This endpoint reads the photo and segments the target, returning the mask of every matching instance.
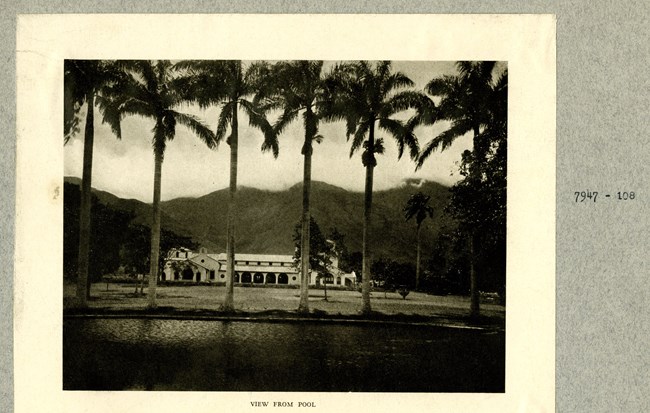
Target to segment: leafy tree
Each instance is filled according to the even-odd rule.
[[[91,196],[91,228],[88,249],[89,261],[87,271],[89,281],[99,281],[102,275],[115,272],[121,264],[119,255],[120,245],[125,241],[125,234],[124,230],[133,216],[122,211],[116,211],[100,203],[95,195]],[[69,279],[75,277],[78,273],[79,252],[78,247],[80,233],[79,229],[80,221],[80,190],[78,186],[70,183],[64,183],[64,237],[63,241],[64,261],[64,276]]]
[[[412,218],[415,217],[417,228],[417,233],[416,237],[417,239],[416,268],[416,282],[415,287],[417,291],[420,286],[420,265],[421,249],[420,238],[421,224],[427,216],[431,218],[433,217],[433,209],[429,204],[430,198],[432,197],[423,194],[421,191],[412,195],[403,209],[406,221],[408,221]]]
[[[349,255],[348,249],[346,244],[345,237],[336,227],[331,227],[327,234],[327,238],[332,244],[332,249],[334,253],[338,260],[338,265],[340,269],[346,272],[351,272],[343,268],[343,263]]]
[[[309,266],[321,276],[329,274],[329,268],[334,252],[331,245],[327,241],[320,228],[314,218],[310,216],[310,237],[309,241],[310,247]],[[295,245],[294,256],[294,262],[296,266],[301,267],[303,254],[301,250],[302,246],[302,220],[294,226],[293,240]]]
[[[304,313],[309,313],[308,295],[309,281],[310,243],[312,238],[310,234],[311,221],[310,210],[311,180],[311,167],[314,141],[320,143],[323,138],[318,132],[319,123],[323,115],[323,109],[327,104],[327,79],[323,72],[323,61],[296,61],[280,62],[275,65],[273,72],[272,89],[269,94],[264,100],[268,108],[274,108],[283,110],[274,127],[275,131],[279,136],[285,128],[302,113],[305,134],[301,152],[304,158],[303,179],[303,205],[301,223],[301,244],[300,249],[303,253],[301,260],[301,290],[298,311]]]
[[[220,106],[221,111],[218,118],[215,143],[221,142],[230,127],[230,133],[226,141],[230,148],[230,180],[227,222],[226,273],[226,292],[222,309],[229,312],[234,311],[234,289],[235,225],[237,218],[237,178],[239,129],[238,118],[239,110],[243,109],[248,117],[249,125],[261,130],[264,135],[262,151],[271,150],[275,158],[279,151],[276,132],[268,121],[262,109],[255,104],[252,97],[266,87],[264,83],[270,76],[266,63],[249,64],[246,68],[240,60],[230,60],[228,61],[186,61],[178,63],[178,67],[187,71],[184,81],[187,98],[205,108],[216,105]]]
[[[103,116],[103,121],[109,123],[114,129],[116,120],[107,113],[108,102],[103,93],[118,81],[121,74],[113,62],[98,60],[64,60],[64,144],[79,131],[81,109],[85,103],[86,109],[82,179],[80,204],[78,258],[77,299],[80,306],[85,307],[90,294],[90,284],[88,280],[89,256],[91,225],[91,191],[92,169],[94,138],[94,109],[97,104]]]
[[[150,266],[149,255],[147,250],[148,246],[148,241],[151,237],[151,228],[147,226],[138,224],[131,224],[125,229],[126,235],[126,239],[122,246],[120,254],[121,262],[126,268],[131,269],[137,273],[145,273]],[[159,274],[164,267],[165,261],[170,249],[182,247],[194,250],[200,246],[189,237],[179,235],[172,231],[161,228],[161,235],[159,247],[158,262]]]
[[[389,263],[387,259],[381,256],[379,259],[373,261],[371,265],[371,270],[373,281],[382,287],[384,291],[384,295],[386,299],[388,289],[392,288],[393,283],[392,274],[389,270]]]
[[[215,148],[217,140],[214,134],[203,122],[193,115],[183,113],[176,110],[179,105],[187,102],[188,98],[184,95],[178,72],[169,61],[163,60],[148,61],[143,59],[135,61],[119,61],[120,65],[129,75],[115,97],[116,104],[115,109],[117,120],[129,115],[135,115],[154,120],[152,144],[155,164],[153,198],[153,219],[151,237],[149,287],[149,307],[156,307],[156,288],[159,269],[160,239],[161,235],[160,226],[160,201],[162,166],[167,142],[174,139],[176,132],[176,125],[181,124],[188,128],[211,148]]]
[[[444,295],[449,293],[456,294],[466,294],[469,290],[469,258],[468,251],[466,247],[466,236],[456,226],[444,228],[435,241],[433,250],[425,264],[424,279],[424,288],[431,293]]]
[[[413,288],[414,285],[413,278],[414,269],[412,265],[391,260],[381,256],[379,259],[373,261],[371,268],[373,276],[373,280],[383,287],[385,293],[388,291],[392,291],[399,287],[406,288]]]
[[[329,118],[346,120],[346,135],[351,141],[350,157],[359,149],[363,147],[362,162],[366,170],[362,251],[363,255],[362,270],[362,314],[371,312],[370,299],[370,250],[369,245],[372,202],[373,172],[376,165],[376,154],[383,153],[383,139],[375,137],[375,126],[395,139],[398,149],[398,157],[402,156],[404,149],[408,148],[411,158],[416,159],[419,150],[417,140],[410,127],[393,116],[398,113],[422,105],[426,98],[422,93],[400,89],[413,86],[413,82],[401,72],[392,72],[390,62],[382,61],[375,64],[363,61],[352,63],[344,63],[336,67],[330,82],[333,96],[327,109]]]
[[[410,123],[424,122],[427,117],[434,116],[438,119],[451,121],[451,126],[426,144],[418,157],[418,168],[437,149],[444,150],[450,147],[454,140],[470,132],[474,135],[472,151],[467,151],[463,154],[461,171],[466,178],[452,190],[452,214],[461,220],[461,226],[468,234],[470,257],[470,274],[471,316],[479,316],[479,290],[477,268],[481,247],[482,234],[485,230],[484,221],[481,211],[490,211],[490,206],[483,204],[486,199],[495,194],[489,195],[486,186],[498,184],[488,177],[489,161],[498,151],[501,156],[506,150],[507,96],[507,70],[499,78],[494,75],[496,62],[457,62],[458,75],[435,78],[426,85],[426,92],[433,96],[441,99],[436,111],[420,112]],[[502,191],[505,196],[505,170]]]
[[[355,251],[351,253],[346,253],[341,260],[340,264],[340,268],[344,271],[348,273],[354,272],[357,278],[357,282],[361,282],[362,270],[363,255],[361,251]]]
[[[122,263],[130,274],[144,274],[149,271],[150,265],[149,255],[150,251],[151,228],[143,225],[136,224],[132,224],[128,226],[126,240],[120,252],[120,258]]]

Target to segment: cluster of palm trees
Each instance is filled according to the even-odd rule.
[[[458,62],[459,75],[432,80],[424,91],[415,90],[413,81],[400,71],[394,71],[390,61],[369,62],[365,61],[339,63],[326,70],[322,61],[282,61],[278,63],[230,61],[102,61],[66,60],[65,65],[65,118],[64,133],[65,141],[78,130],[82,105],[87,107],[85,126],[77,297],[81,306],[85,306],[89,297],[88,274],[88,256],[94,111],[95,106],[117,137],[121,138],[120,123],[126,116],[138,116],[153,120],[152,145],[155,159],[148,305],[155,307],[159,265],[161,173],[167,142],[174,139],[177,123],[188,128],[210,148],[215,148],[225,139],[230,148],[230,177],[227,234],[226,295],[222,307],[224,311],[234,311],[233,290],[237,203],[237,180],[239,113],[245,113],[250,126],[260,130],[264,137],[262,148],[277,157],[279,151],[278,138],[290,123],[301,116],[304,128],[304,140],[301,152],[304,158],[301,248],[301,284],[299,312],[309,312],[308,292],[311,165],[315,142],[319,144],[324,137],[318,133],[320,122],[344,121],[351,155],[362,149],[361,159],[366,170],[362,254],[362,313],[370,313],[370,254],[369,247],[374,168],[377,164],[376,155],[384,152],[383,140],[375,135],[379,129],[395,140],[400,158],[406,150],[419,167],[434,150],[447,148],[455,138],[469,131],[474,131],[474,148],[481,148],[480,135],[487,122],[481,115],[498,82],[491,80],[495,62]],[[421,152],[414,131],[417,126],[431,124],[442,119],[453,121],[451,129],[432,139]],[[214,132],[205,121],[179,110],[182,104],[197,105],[202,108],[219,107]],[[401,120],[397,114],[410,114],[409,120]],[[277,118],[273,123],[268,119],[273,115]]]

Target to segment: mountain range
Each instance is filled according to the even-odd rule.
[[[371,248],[374,257],[384,256],[397,261],[415,260],[416,224],[414,220],[406,222],[402,210],[410,195],[419,191],[431,196],[430,204],[434,211],[433,219],[424,220],[421,234],[423,254],[433,246],[433,242],[442,227],[454,223],[442,212],[449,199],[449,188],[438,183],[418,180],[409,180],[399,187],[373,192],[371,236]],[[242,253],[279,254],[292,254],[294,250],[293,232],[300,219],[302,206],[302,182],[285,190],[273,191],[244,187],[238,187],[238,220],[236,224],[236,251]],[[228,188],[195,198],[178,198],[161,202],[162,227],[180,235],[189,237],[212,252],[224,252],[226,244],[226,220],[228,212]],[[325,235],[334,227],[345,236],[345,244],[350,252],[361,250],[364,194],[347,190],[315,180],[312,184],[311,214]],[[152,205],[137,200],[120,198],[106,191],[93,190],[100,203],[117,210],[128,212],[134,217],[132,222],[150,226],[152,218]],[[80,179],[66,176],[65,182],[80,185]]]

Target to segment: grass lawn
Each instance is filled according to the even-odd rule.
[[[387,316],[403,315],[442,318],[465,318],[469,312],[469,297],[453,296],[436,296],[423,293],[412,292],[404,299],[397,293],[372,292],[371,297],[372,311]],[[157,288],[158,307],[182,311],[191,311],[195,310],[218,311],[225,294],[225,287],[193,285],[189,286],[176,286],[162,285]],[[299,303],[299,290],[292,288],[271,288],[239,287],[235,286],[234,293],[236,311],[244,313],[261,313],[275,311],[289,313],[295,312]],[[135,285],[116,283],[94,283],[91,289],[91,299],[88,304],[90,311],[114,311],[145,310],[147,305],[146,287],[144,296],[134,294]],[[310,289],[310,310],[314,313],[330,316],[351,316],[359,313],[361,306],[361,293],[356,291],[327,290],[328,300],[324,301],[324,291],[320,289]],[[482,303],[481,314],[501,324],[505,321],[505,307],[492,303]],[[64,309],[70,309],[74,302],[75,284],[65,284],[64,289]]]

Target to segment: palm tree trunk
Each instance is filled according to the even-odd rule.
[[[476,252],[477,248],[476,241],[477,228],[471,228],[470,239],[470,298],[471,302],[470,307],[470,316],[474,318],[478,317],[480,313],[480,301],[478,285],[478,275],[476,269]],[[476,180],[480,179],[480,172],[481,170],[480,163],[484,160],[479,158],[478,147],[478,137],[480,132],[479,125],[474,125],[473,130],[474,135],[473,140],[474,159],[471,166],[470,175],[467,179],[472,179]]]
[[[363,224],[362,257],[362,303],[361,314],[367,314],[371,313],[370,295],[370,280],[371,276],[370,271],[370,251],[369,247],[370,239],[370,228],[372,201],[373,181],[373,175],[375,163],[374,159],[374,122],[370,125],[369,132],[369,142],[368,149],[370,153],[369,161],[366,166],[365,192],[364,195],[364,219]]]
[[[234,103],[231,126],[231,135],[229,140],[230,150],[230,178],[229,197],[227,221],[226,274],[226,292],[223,305],[222,310],[226,312],[234,312],[234,284],[235,262],[235,223],[237,211],[237,177],[238,155],[238,131],[237,104]]]
[[[469,239],[470,245],[470,300],[471,298],[470,307],[470,317],[475,318],[479,316],[480,310],[479,298],[478,283],[477,274],[475,266],[475,234],[472,232]]]
[[[303,186],[302,232],[301,233],[301,285],[300,300],[298,312],[303,313],[309,313],[309,308],[308,297],[309,291],[310,259],[310,199],[311,177],[311,163],[313,148],[312,149],[311,138],[309,128],[306,128],[305,142],[302,150],[304,157]]]
[[[418,226],[416,236],[416,243],[417,247],[416,251],[416,279],[415,290],[417,291],[419,290],[420,272],[421,249],[420,238],[421,226]]]
[[[369,314],[371,311],[370,296],[370,280],[371,276],[370,271],[370,248],[369,250],[370,236],[369,232],[371,213],[373,178],[374,166],[368,165],[366,168],[365,193],[364,200],[364,213],[363,230],[362,253],[363,257],[362,262],[362,305],[361,314]]]
[[[154,182],[153,201],[153,218],[151,232],[151,240],[150,267],[148,295],[148,307],[153,308],[157,307],[156,298],[156,290],[159,265],[159,252],[161,227],[160,208],[161,180],[161,174],[163,159],[163,153],[159,150],[154,150],[155,154]]]
[[[88,279],[91,212],[91,189],[92,169],[94,138],[94,95],[92,91],[89,91],[86,97],[87,105],[87,114],[85,128],[82,181],[81,187],[80,214],[80,226],[78,260],[78,270],[77,289],[76,294],[79,306],[83,307],[87,307],[87,299],[90,298],[90,283]]]

